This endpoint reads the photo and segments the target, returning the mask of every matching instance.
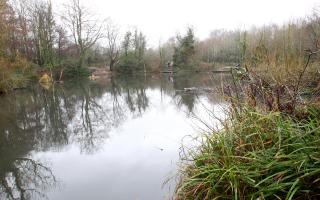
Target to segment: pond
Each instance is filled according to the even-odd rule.
[[[38,85],[0,97],[0,200],[15,199],[86,200],[90,199],[99,200],[111,199],[116,200],[157,200],[170,199],[174,189],[180,150],[184,139],[199,134],[203,124],[197,118],[205,119],[209,123],[213,123],[208,116],[214,111],[219,115],[219,108],[223,103],[223,99],[217,89],[221,87],[221,79],[228,80],[228,75],[190,74],[179,75],[117,76],[105,80],[91,81],[72,80],[61,85],[55,85],[48,90]],[[169,179],[169,183],[163,184]]]

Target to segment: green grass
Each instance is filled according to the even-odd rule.
[[[187,160],[180,169],[180,181],[176,189],[175,199],[179,200],[184,199],[189,200],[197,199],[201,200],[224,199],[320,199],[320,110],[316,107],[306,109],[301,109],[299,114],[300,118],[286,116],[277,112],[273,112],[262,114],[256,111],[244,110],[237,119],[230,119],[225,122],[223,129],[213,133],[204,135],[201,139],[202,143],[199,148],[189,152],[184,159]]]

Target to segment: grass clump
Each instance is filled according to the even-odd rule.
[[[210,199],[320,199],[320,109],[314,107],[302,110],[304,118],[300,119],[277,112],[271,112],[263,114],[260,112],[245,110],[236,118],[231,118],[225,122],[224,128],[216,132],[204,136],[201,146],[198,149],[188,153],[185,158],[188,162],[184,164],[181,170],[181,178],[176,190],[175,199],[199,199],[203,200]]]
[[[5,59],[0,58],[0,94],[6,93],[12,90],[18,89],[21,88],[25,88],[33,77],[35,76],[35,72],[31,68],[26,60],[22,58],[18,58],[14,61],[10,61]]]

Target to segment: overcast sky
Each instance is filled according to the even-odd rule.
[[[310,14],[315,6],[320,5],[320,0],[82,0],[82,3],[90,8],[90,10],[105,18],[110,17],[114,22],[118,24],[124,29],[131,27],[136,27],[146,35],[150,45],[156,46],[160,41],[165,42],[168,38],[173,36],[177,33],[183,33],[187,26],[193,26],[197,37],[201,39],[206,38],[212,30],[222,28],[226,29],[249,28],[253,25],[260,26],[266,24],[275,23],[280,24]],[[53,0],[52,2],[58,6],[69,0]]]

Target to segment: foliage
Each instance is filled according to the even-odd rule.
[[[188,68],[192,67],[194,63],[195,47],[195,43],[194,32],[192,28],[189,28],[188,27],[186,36],[183,37],[177,36],[177,44],[174,49],[173,60],[174,66],[182,68]]]
[[[142,32],[138,32],[138,30],[135,30],[134,33],[128,31],[125,35],[122,45],[123,47],[123,51],[120,57],[119,65],[117,69],[119,71],[125,72],[129,72],[140,71],[145,70],[145,61],[146,43],[146,39]]]
[[[5,59],[0,59],[0,94],[2,93],[6,93],[12,90],[20,88],[24,88],[32,77],[34,73],[31,69],[28,62],[24,59],[20,58],[18,58],[13,62],[9,61]]]
[[[71,65],[65,69],[65,76],[70,78],[75,77],[88,77],[90,74],[89,69],[84,67],[79,68],[77,64],[74,64],[74,62],[71,62]],[[76,63],[78,63],[77,61]]]
[[[1,0],[0,3],[0,93],[6,93],[11,90],[20,88],[25,87],[29,79],[33,72],[30,68],[29,62],[18,52],[14,52],[12,47],[10,44],[12,35],[10,33],[13,28],[9,25],[12,21],[12,11],[7,1]]]

